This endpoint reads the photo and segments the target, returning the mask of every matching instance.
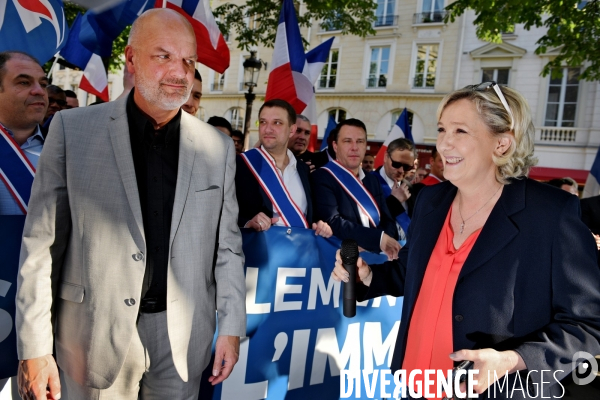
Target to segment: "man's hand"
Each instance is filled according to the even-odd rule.
[[[398,258],[398,253],[401,248],[400,244],[394,239],[385,233],[383,233],[381,240],[380,247],[382,252],[386,254],[389,260],[393,260]]]
[[[592,234],[595,240],[596,244],[598,250],[600,250],[600,235]]]
[[[488,348],[479,350],[461,350],[450,354],[450,358],[454,361],[462,361],[467,360],[475,362],[472,369],[480,371],[474,375],[474,380],[477,380],[477,385],[474,385],[474,393],[481,394],[490,386],[494,383],[494,376],[500,379],[505,375],[513,373],[517,371],[526,369],[525,362],[517,352],[511,350],[500,352]],[[467,386],[463,381],[461,385],[460,389],[464,394]]]
[[[406,202],[411,196],[411,192],[410,194],[408,186],[406,183],[402,183],[398,185],[399,182],[395,184],[394,185],[392,189],[391,194],[398,199],[401,203]]]
[[[222,382],[228,378],[239,358],[239,354],[240,338],[236,336],[218,336],[216,343],[215,358],[213,366],[212,375],[208,380],[213,386]]]
[[[332,236],[333,235],[331,227],[325,222],[321,220],[316,223],[312,223],[312,229],[315,230],[315,235],[319,235],[323,237],[328,238]]]
[[[258,214],[249,221],[248,221],[244,227],[253,229],[257,231],[266,231],[274,224],[280,219],[278,218],[270,218],[261,212]]]
[[[18,391],[23,400],[61,399],[61,388],[58,370],[56,363],[52,355],[49,354],[44,356],[32,359],[19,361],[19,366],[17,379],[18,383]]]
[[[314,172],[315,170],[315,165],[313,165],[311,161],[306,161],[305,163],[309,166],[309,170],[310,172]]]

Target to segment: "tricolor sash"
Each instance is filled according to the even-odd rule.
[[[395,218],[396,221],[404,231],[406,235],[408,231],[409,225],[411,221],[410,217],[408,216],[407,212],[403,212]],[[386,198],[391,195],[392,190],[386,181],[381,175],[378,170],[371,173],[377,177],[381,184],[382,190]]]
[[[35,174],[35,168],[31,163],[20,147],[6,129],[0,123],[0,179],[6,186],[8,190],[13,197],[24,214],[27,213],[29,199],[31,194],[31,190]]]
[[[380,221],[380,212],[377,204],[370,192],[366,189],[362,183],[351,171],[344,167],[335,160],[332,160],[322,167],[322,168],[329,172],[337,181],[340,185],[356,203],[358,208],[368,216],[369,220],[373,227],[377,227]]]
[[[260,148],[255,148],[242,153],[241,156],[271,201],[281,220],[285,226],[292,227],[300,227],[308,229],[308,223],[304,214],[296,204],[287,190],[270,155]]]

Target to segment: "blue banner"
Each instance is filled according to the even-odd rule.
[[[22,234],[25,220],[25,215],[8,216],[0,215],[0,251],[2,262],[0,269],[0,352],[1,356],[0,369],[0,379],[17,375],[18,363],[16,347],[16,337],[14,320],[18,265]]]
[[[397,335],[402,304],[402,298],[384,297],[357,304],[357,315],[353,318],[345,318],[342,313],[342,285],[330,278],[334,266],[336,250],[340,248],[340,240],[315,236],[314,231],[297,228],[272,227],[266,232],[243,231],[243,247],[246,258],[247,316],[247,338],[242,339],[239,360],[230,377],[215,389],[212,399],[287,399],[338,399],[340,395],[340,370],[354,368],[366,371],[389,369]],[[385,256],[362,253],[369,264],[385,262]],[[364,388],[361,393],[367,398]]]

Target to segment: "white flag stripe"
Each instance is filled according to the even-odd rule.
[[[85,77],[93,87],[101,93],[106,88],[108,84],[106,72],[101,57],[93,53],[85,68],[84,73]]]

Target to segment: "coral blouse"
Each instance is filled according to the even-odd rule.
[[[453,368],[453,362],[448,356],[453,352],[452,315],[452,303],[455,286],[461,269],[466,259],[478,237],[481,229],[472,233],[459,249],[455,249],[453,242],[454,233],[451,226],[451,206],[427,266],[422,284],[410,322],[405,355],[402,367],[409,375],[411,370],[420,369],[423,373],[425,369],[441,370],[446,371]],[[434,394],[437,388],[432,386],[429,391]],[[423,387],[423,394],[427,393]]]

